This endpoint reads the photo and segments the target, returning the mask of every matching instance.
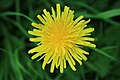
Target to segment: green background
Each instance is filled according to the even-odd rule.
[[[0,80],[120,80],[120,27],[120,0],[0,0]],[[32,36],[27,33],[28,30],[32,30],[31,22],[34,21],[39,22],[37,18],[36,19],[37,14],[43,14],[42,9],[46,9],[51,12],[51,6],[55,7],[56,3],[60,3],[63,11],[64,6],[66,5],[70,7],[71,9],[75,11],[75,18],[81,15],[84,15],[86,20],[91,17],[91,21],[88,25],[88,27],[94,27],[95,31],[92,33],[92,37],[96,38],[94,43],[97,45],[97,48],[86,48],[86,50],[90,52],[90,54],[87,61],[82,63],[84,64],[81,66],[77,63],[76,67],[77,71],[74,72],[68,65],[63,74],[60,74],[59,70],[55,69],[54,73],[50,73],[49,69],[50,65],[50,64],[46,66],[46,70],[42,70],[41,66],[42,62],[42,60],[38,62],[35,60],[31,60],[31,55],[28,55],[28,50],[36,46],[36,44],[29,41],[29,37],[31,37]]]

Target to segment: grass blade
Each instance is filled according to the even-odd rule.
[[[117,61],[118,60],[107,53],[97,48],[90,48],[97,52],[104,56],[105,56],[113,60]]]
[[[119,16],[120,14],[120,9],[114,9],[100,13],[97,15],[95,16],[97,17],[107,19],[112,17]]]
[[[21,13],[15,12],[4,12],[0,14],[0,16],[10,16],[14,15],[21,16],[27,19],[32,22],[34,22],[34,20],[33,20],[29,17]]]

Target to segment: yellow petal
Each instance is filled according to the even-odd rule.
[[[60,73],[63,73],[63,59],[60,59]]]
[[[88,25],[86,25],[82,26],[74,27],[70,32],[72,35],[74,33],[75,36],[77,34],[81,36],[83,34],[81,32],[83,29],[84,28]]]
[[[72,63],[69,57],[68,58],[68,54],[66,54],[66,60],[67,60],[69,64],[72,69],[72,70],[76,71],[76,69]]]
[[[37,36],[42,36],[42,33],[39,29],[39,33],[38,31],[28,31],[29,34]]]
[[[59,62],[58,56],[57,56],[53,59],[55,59],[55,63],[57,70],[59,65],[59,64],[58,60]]]
[[[54,19],[54,21],[56,16],[55,15],[55,11],[53,7],[51,8],[52,10],[52,16]]]
[[[66,68],[66,59],[64,57],[64,68]]]
[[[39,15],[37,15],[37,18],[44,24],[47,22]]]
[[[32,22],[31,25],[34,26],[34,27],[42,30],[44,28],[42,24],[38,24],[34,22]]]
[[[76,61],[78,61],[79,64],[82,65],[82,61],[81,63],[82,58],[80,57],[74,52],[70,49],[69,48],[70,53]]]
[[[42,55],[43,54],[45,53],[40,52],[38,53],[37,53],[30,58],[33,59],[34,59]]]
[[[77,49],[75,50],[81,53],[87,54],[88,56],[89,53],[80,48],[76,48],[78,47],[74,48]]]
[[[45,56],[42,66],[42,67],[44,70],[47,63],[53,54],[52,52],[49,52],[45,54]]]
[[[40,42],[41,40],[41,38],[39,37],[35,38],[30,38],[30,41],[35,42]]]
[[[48,65],[53,59],[54,57],[55,59],[55,54],[52,54],[51,57],[47,62]]]
[[[53,20],[49,12],[46,11],[48,10],[44,9],[43,11],[45,15],[44,17],[47,21],[52,22],[53,22]],[[45,18],[45,16],[46,16],[46,17]]]
[[[44,21],[48,21],[47,17],[43,14],[42,13],[42,17],[46,20]]]
[[[74,43],[85,46],[92,47],[96,47],[96,45],[89,42],[84,41],[80,40],[75,41]]]
[[[53,73],[54,72],[55,62],[54,64],[55,60],[53,60],[51,66],[50,72]]]
[[[83,37],[79,39],[83,40],[92,41],[94,41],[94,38],[87,37]]]
[[[68,53],[68,56],[73,64],[74,66],[75,64],[75,62],[71,55]]]
[[[90,19],[89,19],[82,24],[85,25],[90,22]]]
[[[38,52],[42,52],[40,53],[45,52],[45,48],[46,50],[45,46],[41,45],[38,46],[28,51],[29,55],[31,53]]]
[[[81,28],[80,25],[84,25],[82,24],[86,21],[84,20],[82,20],[73,27],[75,28],[79,28],[77,27]]]
[[[82,59],[86,61],[87,59],[87,58],[83,53],[83,51],[76,47],[77,48],[74,48],[76,53],[82,58],[84,58]],[[85,52],[85,51],[84,50],[84,52]]]
[[[43,55],[36,61],[39,61],[45,57],[45,55]]]
[[[90,36],[92,34],[88,33],[86,34],[82,33],[79,35],[83,37],[84,36]]]
[[[83,30],[82,33],[89,33],[94,31],[94,28],[87,28]]]
[[[62,15],[62,19],[65,21],[66,21],[69,9],[69,7],[65,6],[64,9],[64,11]]]
[[[61,11],[60,8],[60,4],[56,4],[57,12],[57,18],[60,18]]]
[[[79,16],[74,22],[73,24],[75,25],[77,23],[83,18],[85,18],[83,16]]]
[[[69,11],[66,23],[69,24],[70,24],[73,19],[74,15],[73,16],[74,11],[70,10]]]

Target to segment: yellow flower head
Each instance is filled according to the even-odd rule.
[[[33,22],[32,21],[32,26],[33,26],[37,29],[33,29],[33,31],[28,31],[29,34],[37,36],[34,38],[30,38],[30,41],[34,42],[38,42],[38,46],[28,51],[29,55],[30,54],[36,53],[30,58],[35,59],[39,57],[38,61],[44,58],[43,65],[42,63],[42,68],[45,69],[46,64],[52,63],[51,64],[50,72],[53,73],[55,67],[58,68],[59,66],[60,70],[60,73],[63,73],[64,69],[65,67],[66,69],[66,63],[67,61],[74,72],[76,70],[75,65],[75,59],[81,66],[82,64],[82,60],[86,61],[87,59],[88,58],[84,55],[86,54],[87,56],[89,53],[83,50],[82,47],[82,46],[95,47],[95,45],[87,41],[94,41],[94,38],[87,37],[88,35],[92,35],[90,33],[94,31],[94,28],[86,28],[88,22],[90,22],[90,19],[86,21],[84,20],[80,20],[84,17],[83,16],[79,16],[77,19],[73,20],[74,16],[74,11],[70,10],[69,7],[66,6],[65,5],[63,13],[62,11],[61,13],[60,4],[56,4],[56,13],[53,7],[51,8],[52,10],[52,14],[51,14],[45,9],[42,11],[45,13],[41,15],[43,16],[38,15],[37,18],[42,22],[38,24]]]

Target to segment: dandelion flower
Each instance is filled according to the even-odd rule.
[[[88,58],[84,55],[88,55],[89,53],[82,49],[84,47],[82,46],[95,47],[95,44],[91,43],[91,41],[94,41],[94,38],[89,37],[90,33],[94,31],[94,28],[86,28],[88,22],[90,22],[90,19],[86,21],[81,19],[83,18],[83,16],[79,16],[78,18],[74,20],[74,11],[72,10],[70,10],[70,8],[66,6],[64,7],[64,11],[62,12],[61,13],[60,4],[56,4],[56,13],[53,7],[51,8],[52,12],[52,14],[45,9],[43,11],[44,15],[43,13],[42,16],[38,15],[37,18],[39,19],[41,23],[38,24],[34,22],[32,22],[32,26],[33,26],[36,28],[31,31],[28,31],[29,34],[36,36],[37,37],[31,38],[30,37],[30,41],[39,43],[38,44],[37,47],[34,48],[28,51],[29,54],[33,54],[32,59],[38,59],[38,61],[42,59],[43,59],[42,68],[45,69],[46,64],[52,63],[51,64],[50,72],[53,73],[55,67],[60,69],[60,73],[63,73],[64,69],[65,67],[66,69],[66,63],[68,63],[72,69],[72,70],[76,71],[75,64],[76,66],[76,60],[81,66],[82,64],[82,60],[86,61],[87,59]]]

